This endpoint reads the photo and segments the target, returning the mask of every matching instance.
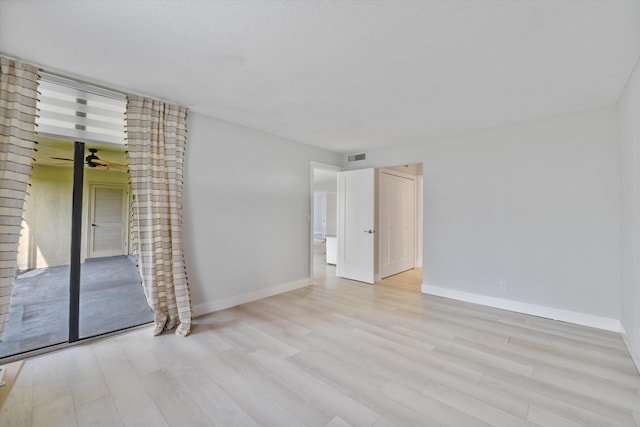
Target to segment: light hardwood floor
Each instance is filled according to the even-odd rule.
[[[319,270],[315,285],[198,318],[192,336],[183,338],[168,334],[153,338],[148,330],[141,330],[27,360],[0,413],[0,426],[257,426],[415,426],[448,425],[634,426],[640,423],[640,378],[618,334],[420,294],[414,284],[419,271],[408,272],[372,286],[340,279]]]

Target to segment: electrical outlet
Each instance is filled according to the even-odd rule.
[[[499,291],[502,292],[507,292],[508,290],[508,286],[507,281],[500,281],[499,284]]]

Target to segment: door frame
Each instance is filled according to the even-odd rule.
[[[312,161],[310,163],[309,206],[308,223],[309,227],[308,231],[309,241],[309,278],[312,282],[314,275],[313,269],[314,263],[314,248],[313,244],[314,236],[314,169],[320,169],[331,170],[336,172],[348,170],[353,170],[350,168]],[[416,263],[415,268],[424,268],[424,198],[423,194],[424,190],[424,170],[422,173],[415,176],[416,182]],[[373,165],[367,166],[379,169],[396,167],[403,163],[395,163],[390,165],[378,166]],[[376,281],[380,279],[380,271],[376,271]],[[424,166],[423,162],[412,163],[407,161],[407,164],[418,164]],[[366,168],[364,165],[355,169],[361,169]],[[378,249],[376,244],[376,251]]]
[[[97,181],[88,182],[88,207],[87,211],[88,215],[87,220],[86,231],[87,235],[86,240],[86,258],[89,259],[94,258],[92,251],[93,236],[92,223],[94,215],[95,203],[95,192],[96,188],[115,188],[123,190],[123,204],[122,217],[123,221],[122,236],[123,247],[125,252],[123,255],[129,255],[130,241],[129,237],[130,233],[129,227],[128,214],[130,211],[130,190],[129,185],[120,183],[105,183]]]
[[[309,280],[312,281],[314,276],[314,222],[315,218],[314,211],[314,200],[315,184],[314,173],[315,169],[333,171],[336,173],[345,170],[345,169],[339,166],[333,165],[312,161],[310,163],[310,183],[309,212],[308,216],[309,230]],[[336,187],[336,193],[337,191],[337,185]]]

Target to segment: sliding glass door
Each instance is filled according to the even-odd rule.
[[[24,214],[18,254],[18,269],[10,302],[9,317],[3,340],[0,344],[0,358],[6,357],[66,342],[70,342],[150,322],[153,316],[147,304],[140,278],[131,250],[129,231],[130,192],[124,147],[84,143],[54,138],[39,137]]]

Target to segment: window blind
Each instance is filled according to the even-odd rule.
[[[37,107],[39,111],[36,122],[38,135],[62,138],[91,143],[125,144],[125,122],[126,100],[124,95],[116,92],[53,75],[42,73],[38,89],[39,94]]]

